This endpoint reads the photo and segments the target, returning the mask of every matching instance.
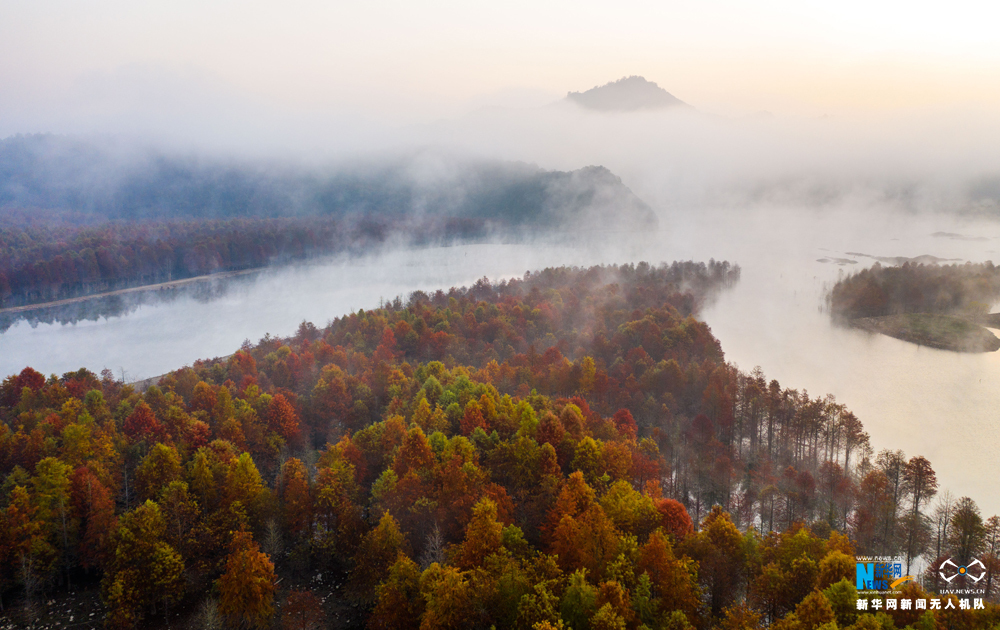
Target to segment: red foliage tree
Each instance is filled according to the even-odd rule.
[[[141,401],[126,419],[123,426],[123,430],[132,440],[136,441],[144,439],[153,440],[161,439],[163,431],[163,427],[145,401]]]
[[[637,434],[637,425],[631,413],[628,409],[619,409],[614,415],[612,420],[619,434],[624,437],[634,439]]]
[[[272,397],[267,410],[267,420],[269,429],[284,437],[291,444],[298,444],[300,435],[299,418],[294,408],[283,394],[277,394]]]
[[[267,627],[274,612],[273,602],[276,578],[273,565],[268,556],[261,551],[249,532],[241,531],[234,534],[230,553],[227,559],[225,572],[219,580],[220,600],[219,609],[232,624],[260,628]]]
[[[92,568],[102,566],[106,556],[108,538],[113,530],[115,521],[114,510],[114,501],[110,492],[87,467],[78,467],[72,475],[71,502],[75,515],[80,519],[82,531],[78,551],[81,564],[84,568]]]
[[[672,499],[665,498],[657,501],[655,506],[661,515],[661,523],[664,529],[673,536],[675,540],[681,540],[693,532],[693,523],[687,511],[681,503]]]
[[[304,465],[299,459],[291,458],[282,466],[281,475],[280,495],[282,508],[282,515],[285,529],[291,536],[296,537],[308,533],[311,527],[312,519],[312,499],[308,473]]]

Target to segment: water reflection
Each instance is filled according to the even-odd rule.
[[[214,301],[242,285],[254,282],[259,272],[249,273],[241,272],[237,274],[222,274],[195,281],[186,281],[178,286],[161,286],[156,288],[119,291],[107,295],[61,301],[51,306],[40,305],[34,308],[21,307],[0,312],[0,335],[19,322],[23,322],[34,328],[41,324],[74,324],[85,321],[97,322],[102,319],[116,319],[132,314],[144,305],[155,305],[170,304],[187,298],[206,303]]]
[[[321,325],[348,312],[377,306],[379,302],[415,291],[469,285],[485,275],[494,278],[520,276],[529,270],[552,265],[606,262],[597,251],[557,245],[538,246],[490,244],[407,250],[354,259],[331,259],[295,267],[272,269],[224,283],[208,283],[168,292],[136,293],[100,299],[34,313],[31,319],[14,322],[0,337],[0,374],[13,374],[28,364],[44,373],[60,373],[85,367],[98,372],[106,367],[135,380],[154,376],[206,357],[230,355],[246,338],[255,341],[265,334],[290,335],[304,319]]]

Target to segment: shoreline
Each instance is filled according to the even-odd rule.
[[[984,326],[975,322],[951,316],[921,313],[904,314],[851,319],[848,323],[851,327],[887,336],[918,345],[947,351],[967,353],[988,353],[1000,350],[1000,339]]]
[[[0,315],[19,313],[23,313],[85,302],[91,300],[121,295],[151,291],[170,290],[191,284],[217,279],[227,279],[260,272],[267,267],[257,267],[250,269],[214,273],[205,275],[153,284],[150,284],[81,296],[22,306],[0,308]]]

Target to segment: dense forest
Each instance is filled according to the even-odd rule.
[[[930,265],[909,263],[898,266],[883,266],[877,263],[873,266],[839,280],[830,293],[831,312],[836,316],[850,319],[862,317],[875,317],[908,313],[932,313],[964,316],[973,319],[979,319],[989,313],[990,308],[1000,297],[1000,270],[990,262],[978,264]]]
[[[314,166],[198,158],[128,145],[110,139],[35,135],[0,139],[0,308],[33,304],[225,271],[243,270],[314,255],[366,251],[392,240],[416,245],[497,238],[524,239],[546,232],[586,230],[599,223],[603,231],[644,232],[656,227],[655,213],[606,168],[593,165],[570,172],[548,171],[522,163],[462,160],[426,153],[363,164]]]
[[[485,220],[456,218],[410,220],[399,217],[359,218],[289,217],[269,219],[252,218],[187,221],[149,221],[87,225],[47,222],[0,226],[0,307],[21,306],[200,276],[213,273],[247,270],[333,253],[354,254],[375,250],[395,238],[411,244],[455,242],[487,237],[496,226]]]
[[[28,368],[0,384],[0,601],[13,623],[39,618],[44,597],[98,583],[109,629],[182,622],[185,627],[639,629],[751,629],[773,625],[784,630],[988,628],[1000,622],[996,608],[970,609],[950,595],[936,611],[907,606],[941,587],[933,573],[862,612],[855,586],[855,554],[904,556],[908,561],[980,557],[988,568],[987,599],[995,597],[1000,518],[983,519],[973,499],[940,493],[930,461],[891,450],[874,453],[859,419],[830,397],[815,397],[729,365],[708,326],[694,317],[706,299],[739,279],[739,267],[716,263],[549,269],[509,281],[408,296],[376,310],[354,312],[321,328],[304,322],[292,338],[266,337],[223,359],[206,360],[167,375],[145,390],[83,370],[49,378]]]

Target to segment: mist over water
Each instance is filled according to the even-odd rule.
[[[852,217],[858,222],[852,231],[838,230],[831,217],[813,222],[783,218],[799,228],[790,239],[764,231],[750,232],[738,258],[743,270],[740,282],[701,314],[720,341],[728,359],[746,371],[760,365],[768,379],[777,378],[783,386],[808,391],[812,397],[832,394],[862,420],[876,452],[884,448],[901,449],[909,456],[923,455],[933,463],[943,489],[975,498],[987,515],[1000,510],[995,480],[1000,476],[1000,434],[996,429],[1000,416],[1000,353],[967,354],[927,348],[885,336],[834,325],[824,309],[826,293],[840,274],[873,264],[874,260],[846,254],[853,251],[879,256],[916,256],[926,254],[975,262],[998,259],[994,249],[1000,245],[1000,223],[981,221],[954,221],[944,217],[890,221]],[[970,241],[931,236],[937,231],[986,236],[986,241]],[[857,260],[856,265],[817,262],[821,257]]]
[[[876,450],[891,448],[930,458],[945,489],[977,499],[986,515],[1000,512],[995,480],[1000,477],[1000,354],[956,354],[832,325],[823,298],[840,275],[872,265],[878,257],[929,255],[963,261],[1000,260],[1000,198],[1000,126],[995,115],[972,112],[901,112],[864,119],[720,118],[696,111],[673,113],[596,114],[561,104],[530,110],[484,109],[456,118],[328,144],[332,149],[284,147],[287,152],[318,163],[351,155],[389,155],[428,150],[450,157],[427,160],[435,179],[447,182],[455,165],[466,159],[520,160],[547,169],[573,170],[592,164],[605,165],[658,214],[659,229],[633,235],[612,216],[590,218],[561,233],[541,235],[531,244],[492,244],[412,249],[265,270],[251,279],[230,284],[222,296],[209,302],[190,296],[142,306],[126,316],[67,325],[19,323],[0,336],[0,374],[7,375],[30,365],[46,374],[107,367],[131,380],[155,376],[199,359],[232,354],[246,338],[254,342],[265,334],[290,335],[304,319],[321,326],[337,316],[409,293],[469,285],[485,275],[495,280],[550,266],[610,263],[728,260],[742,266],[742,281],[702,311],[729,359],[746,371],[760,365],[766,377],[814,396],[833,395],[861,418]],[[251,155],[259,149],[208,136],[200,144]],[[316,128],[317,144],[336,130]]]
[[[625,241],[596,234],[575,234],[528,244],[486,244],[399,250],[353,259],[332,259],[295,267],[268,269],[249,279],[231,283],[220,297],[206,302],[187,295],[168,302],[144,305],[126,316],[67,325],[19,323],[0,336],[0,373],[12,374],[29,365],[48,375],[85,367],[97,371],[107,367],[131,381],[157,375],[204,358],[229,355],[247,338],[254,342],[265,334],[291,335],[303,319],[322,326],[335,317],[419,290],[429,291],[471,284],[484,275],[494,280],[513,277],[548,266],[723,259],[742,265],[742,280],[703,309],[702,316],[720,340],[727,359],[748,371],[759,365],[767,378],[816,397],[832,394],[861,418],[876,450],[891,448],[930,458],[945,489],[976,498],[987,515],[1000,511],[1000,499],[993,490],[1000,473],[1000,434],[995,429],[1000,411],[1000,354],[961,354],[921,347],[894,339],[833,325],[825,309],[825,294],[840,275],[874,264],[873,256],[932,256],[976,262],[994,259],[1000,246],[1000,222],[943,215],[911,215],[841,207],[824,212],[798,207],[757,205],[735,212],[726,209],[677,212],[661,218],[661,230]],[[933,235],[938,232],[986,238],[980,241]],[[854,264],[821,261],[854,260]]]
[[[1,336],[0,371],[5,375],[18,372],[27,364],[48,375],[86,367],[97,372],[106,367],[133,381],[165,373],[199,359],[230,355],[247,339],[255,342],[265,334],[292,335],[303,320],[323,325],[334,318],[359,309],[377,308],[381,301],[390,301],[400,295],[405,299],[412,291],[467,286],[484,276],[497,279],[523,276],[526,271],[562,264],[583,264],[601,257],[593,251],[561,245],[484,245],[406,249],[359,258],[318,260],[306,265],[263,270],[253,278],[229,283],[220,297],[207,301],[188,294],[167,302],[144,304],[128,315],[70,324],[39,324],[33,327],[22,320]]]

